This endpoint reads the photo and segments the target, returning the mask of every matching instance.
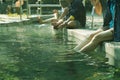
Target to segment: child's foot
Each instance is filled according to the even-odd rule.
[[[50,23],[52,24],[54,29],[58,29],[58,26],[59,24],[55,22]]]
[[[38,21],[41,25],[43,23],[41,18],[39,17],[38,16]]]

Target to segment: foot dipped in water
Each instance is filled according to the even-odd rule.
[[[39,15],[38,17],[38,21],[41,25],[43,23],[42,19]]]
[[[54,26],[54,29],[58,29],[60,24],[62,24],[63,20],[58,20],[60,21],[50,23]]]
[[[55,22],[50,23],[52,24],[54,29],[58,29],[58,24]]]
[[[78,52],[74,51],[76,50],[71,50],[67,51],[67,54],[65,54],[69,56],[70,55],[77,55],[82,53]]]

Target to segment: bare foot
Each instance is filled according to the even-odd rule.
[[[38,16],[38,21],[41,25],[43,23],[41,18],[39,17]]]
[[[60,25],[56,22],[52,22],[51,24],[52,24],[54,29],[58,29],[58,25]]]

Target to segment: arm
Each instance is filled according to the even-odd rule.
[[[68,15],[68,7],[67,7],[65,8],[64,9],[64,10],[60,17],[58,18],[60,19],[64,18],[66,15],[67,13]]]

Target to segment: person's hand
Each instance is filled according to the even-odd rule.
[[[58,29],[58,25],[57,22],[53,22],[50,24],[52,24],[54,29]]]
[[[54,29],[58,29],[58,28],[61,23],[60,21],[56,21],[51,23],[54,27]]]
[[[63,23],[58,26],[58,28],[62,28],[66,26],[67,25],[67,21],[64,21]]]
[[[54,9],[53,12],[54,13],[58,13],[58,10]]]

